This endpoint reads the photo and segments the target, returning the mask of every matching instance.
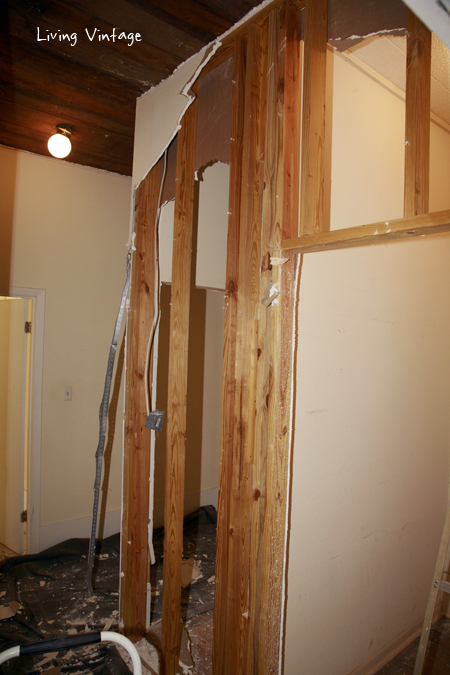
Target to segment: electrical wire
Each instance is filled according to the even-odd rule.
[[[133,244],[135,235],[133,227],[127,253],[126,274],[118,313],[109,354],[106,374],[103,394],[99,412],[99,439],[95,457],[96,457],[96,474],[94,484],[94,498],[93,511],[89,549],[87,575],[86,577],[89,596],[93,595],[93,570],[95,553],[97,522],[104,448],[106,438],[107,420],[114,364],[118,341],[130,283],[132,263],[132,254],[135,249]]]
[[[147,346],[145,365],[145,387],[146,411],[147,417],[151,412],[150,401],[150,395],[149,390],[153,392],[153,383],[152,381],[149,388],[148,376],[150,355],[152,350],[156,329],[160,316],[160,275],[159,252],[159,224],[161,212],[161,203],[163,188],[167,170],[167,159],[168,149],[166,148],[164,155],[164,167],[162,175],[158,200],[158,206],[155,221],[155,275],[155,308],[153,321]]]

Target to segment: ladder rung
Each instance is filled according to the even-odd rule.
[[[440,590],[442,590],[448,593],[450,593],[450,582],[445,581],[441,580],[439,586]]]

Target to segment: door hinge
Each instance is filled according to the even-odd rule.
[[[25,327],[24,329],[25,333],[31,333],[32,324],[31,321],[26,321],[25,323]]]
[[[21,513],[21,522],[25,523],[26,521],[27,523],[27,510],[26,510]]]

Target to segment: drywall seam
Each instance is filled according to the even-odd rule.
[[[291,376],[289,384],[291,393],[289,427],[289,457],[287,469],[286,497],[289,498],[291,487],[292,461],[294,449],[294,403],[293,399],[296,381],[295,372],[296,354],[298,346],[298,328],[297,330],[298,316],[299,290],[301,277],[301,272],[303,260],[303,254],[293,256],[295,260],[294,283],[294,292],[292,302],[294,320],[293,320],[291,340],[292,347],[291,364]],[[283,580],[281,614],[279,648],[279,675],[283,675],[284,665],[284,661],[286,622],[287,596],[287,572],[290,522],[291,506],[290,499],[286,505],[283,571]]]

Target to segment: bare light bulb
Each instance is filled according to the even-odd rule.
[[[61,133],[55,133],[48,141],[48,150],[54,157],[59,158],[65,158],[70,152],[72,147],[69,138]]]

